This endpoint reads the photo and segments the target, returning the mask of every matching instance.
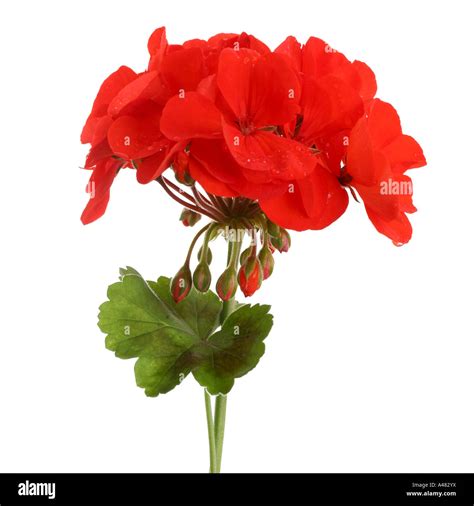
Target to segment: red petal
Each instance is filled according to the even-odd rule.
[[[324,228],[340,217],[348,206],[348,196],[338,183],[337,179],[319,165],[312,174],[304,179],[289,185],[288,190],[284,195],[274,198],[260,200],[260,206],[267,216],[273,221],[283,227],[300,231],[309,229],[318,230]],[[313,200],[311,208],[313,216],[309,216],[304,201],[307,197],[309,192],[313,192]],[[324,179],[325,190],[324,194],[318,189]],[[306,187],[314,187],[311,191]]]
[[[311,229],[318,230],[325,228],[338,219],[345,211],[349,203],[348,195],[344,189],[340,185],[338,181],[335,177],[328,178],[328,198],[326,206],[316,225],[312,225]]]
[[[285,57],[273,53],[261,57],[255,64],[250,85],[248,100],[248,108],[251,120],[255,126],[281,125],[290,121],[300,110],[299,104],[301,93],[301,86],[297,76]]]
[[[207,98],[195,92],[186,92],[182,99],[178,94],[169,100],[163,110],[161,121],[161,129],[164,135],[170,139],[175,140],[189,139],[197,137],[204,138],[213,138],[222,136],[221,115],[219,111],[213,103]]]
[[[233,47],[237,41],[238,43],[239,35],[234,33],[220,33],[213,36],[208,39],[208,44],[210,48],[221,50],[228,47]]]
[[[328,44],[322,40],[311,36],[303,47],[302,54],[302,71],[306,77],[312,77],[318,79],[326,75],[331,74],[337,76],[350,85],[355,88],[360,84],[360,79],[356,70],[345,56],[341,53],[335,50]]]
[[[196,139],[191,143],[190,150],[191,156],[202,164],[211,175],[220,181],[227,184],[233,185],[241,183],[243,178],[240,166],[235,161],[229,152],[226,145],[222,140],[216,141],[200,139]]]
[[[98,162],[106,158],[110,158],[113,154],[113,153],[106,139],[105,139],[100,143],[96,144],[92,146],[86,158],[85,168],[91,168],[95,166]]]
[[[347,156],[347,172],[351,175],[355,182],[368,186],[372,186],[379,180],[386,176],[390,171],[390,166],[387,158],[380,151],[375,151],[369,133],[367,120],[365,117],[360,119],[352,130],[350,135]]]
[[[152,71],[150,72],[144,72],[132,82],[131,82],[120,91],[111,102],[108,108],[108,114],[113,117],[123,114],[126,107],[138,100],[142,98],[149,85],[157,78],[157,71]]]
[[[300,72],[302,67],[302,50],[301,45],[294,36],[289,36],[275,49],[275,53],[279,54],[284,55],[288,58],[292,66],[296,72]]]
[[[194,164],[192,176],[209,192],[223,196],[234,196],[239,195],[254,199],[279,195],[285,192],[286,184],[273,182],[266,177],[259,181],[257,178],[251,179],[253,175],[263,173],[244,169],[236,163],[223,140],[212,140],[196,139],[191,143],[190,152],[191,156],[200,166]]]
[[[170,142],[161,135],[159,125],[159,115],[137,116],[122,116],[116,119],[109,129],[108,134],[108,142],[113,152],[117,155],[125,159],[132,160],[153,155]]]
[[[196,89],[199,83],[205,76],[203,64],[203,55],[201,49],[196,47],[190,47],[168,53],[163,59],[161,67],[161,73],[163,80],[168,87],[172,96],[181,90],[190,91]]]
[[[288,122],[299,111],[300,85],[296,75],[282,55],[272,54],[261,56],[255,51],[244,49],[237,51],[225,48],[220,56],[217,78],[217,84],[224,98],[237,119],[245,121],[256,126],[278,125]]]
[[[382,181],[372,186],[354,185],[365,205],[386,219],[389,220],[395,219],[399,212],[399,200],[398,195],[387,194],[383,194],[381,189],[383,184],[387,181]]]
[[[161,51],[166,43],[166,27],[160,27],[155,30],[150,36],[148,41],[147,46],[150,56],[152,56]]]
[[[91,114],[87,119],[82,131],[80,139],[82,144],[92,143],[92,141],[96,127],[101,118],[102,117],[96,117]]]
[[[313,142],[323,136],[333,135],[340,130],[352,128],[364,112],[364,105],[358,93],[349,85],[333,75],[328,75],[317,80],[313,79],[305,79],[302,100],[303,122],[298,136],[309,142]]]
[[[172,144],[166,140],[167,144],[163,145],[162,149],[151,157],[144,158],[143,160],[136,162],[137,170],[137,181],[142,184],[146,184],[152,181],[161,175],[170,165],[176,154],[184,149],[186,144],[185,142],[181,142]]]
[[[421,167],[427,164],[422,149],[416,141],[416,140],[407,135],[400,135],[383,149],[383,153],[386,155],[390,162],[392,170],[396,173],[400,174],[411,168]]]
[[[148,41],[148,50],[150,55],[149,70],[159,70],[162,61],[168,45],[166,37],[166,31],[165,27],[160,27],[153,32]]]
[[[408,218],[404,213],[400,212],[395,219],[387,220],[382,217],[366,206],[366,211],[370,220],[378,231],[382,234],[390,238],[394,243],[394,244],[399,246],[405,244],[411,239],[412,233],[412,227]]]
[[[87,190],[90,195],[90,198],[81,216],[81,220],[84,225],[92,222],[101,217],[105,212],[109,199],[109,191],[115,177],[120,166],[120,162],[110,159],[98,163],[90,178]]]
[[[323,152],[322,155],[325,161],[325,166],[338,178],[341,174],[341,162],[345,161],[346,159],[349,142],[350,130],[342,130],[334,135],[328,137],[324,137],[318,140],[318,148]]]
[[[413,206],[412,199],[412,181],[408,176],[400,175],[394,175],[385,179],[370,187],[359,185],[355,186],[366,207],[371,213],[376,215],[385,222],[391,222],[399,219],[399,215],[404,212],[413,213],[417,209]]]
[[[304,209],[308,217],[316,221],[318,221],[325,209],[328,197],[328,180],[333,177],[332,175],[328,176],[328,172],[318,164],[313,172],[307,177],[296,182],[300,193]]]
[[[204,166],[204,165],[195,158],[191,156],[189,162],[189,171],[192,178],[199,182],[200,185],[208,192],[215,195],[227,197],[234,197],[240,195],[228,185],[211,174]]]
[[[379,99],[374,99],[369,107],[368,118],[368,129],[374,148],[384,148],[402,134],[399,117],[395,109],[391,104],[384,102]]]
[[[228,147],[237,162],[245,168],[255,171],[268,171],[271,176],[277,179],[289,180],[302,178],[311,173],[318,160],[307,147],[298,142],[279,136],[267,131],[257,131],[251,135],[244,135],[236,127],[224,122],[223,127],[224,136]]]
[[[372,99],[375,95],[377,90],[377,85],[375,75],[368,65],[360,61],[356,60],[352,62],[352,66],[356,71],[359,77],[360,82],[358,88],[361,97],[364,101],[368,101]]]
[[[248,48],[256,51],[261,54],[266,54],[271,52],[269,48],[261,41],[252,35],[243,32],[238,36],[237,45],[232,46],[234,50],[238,50],[244,48]]]
[[[216,75],[215,74],[208,76],[201,81],[198,86],[196,91],[201,95],[206,97],[213,102],[215,102],[217,94],[217,84]]]
[[[92,142],[92,138],[94,134],[97,119],[107,114],[107,109],[110,102],[119,92],[124,87],[129,83],[136,79],[137,75],[133,70],[125,66],[121,66],[119,69],[106,78],[100,88],[93,105],[92,110],[81,134],[81,143],[87,143]]]
[[[407,213],[413,213],[417,211],[416,207],[413,205],[412,198],[412,179],[405,175],[395,175],[394,179],[398,181],[400,185],[405,185],[405,188],[407,188],[407,191],[402,193],[399,197],[399,203],[400,211]]]
[[[237,51],[227,48],[222,51],[220,55],[217,77],[217,84],[222,94],[236,118],[248,118],[248,100],[251,76],[253,65],[260,56],[256,51],[245,49]]]
[[[254,50],[261,54],[265,54],[270,52],[270,49],[261,41],[252,35],[249,35],[244,32],[240,34],[228,33],[220,33],[208,39],[208,44],[210,48],[221,50],[225,48],[231,48],[236,51],[243,48]]]

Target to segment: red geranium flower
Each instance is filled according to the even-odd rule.
[[[402,133],[399,117],[394,108],[389,104],[376,99],[369,105],[368,114],[360,119],[352,130],[350,135],[346,163],[342,170],[340,178],[342,183],[357,190],[364,203],[369,218],[378,231],[390,238],[396,244],[400,245],[409,241],[412,234],[411,225],[405,213],[412,213],[417,211],[412,202],[412,183],[410,178],[404,174],[406,170],[426,165],[426,161],[421,148],[413,138]]]
[[[81,136],[81,141],[92,145],[84,168],[93,169],[89,187],[96,202],[90,201],[82,217],[85,224],[95,220],[105,211],[112,181],[120,168],[136,168],[138,181],[144,184],[159,178],[168,167],[172,167],[179,182],[190,185],[194,181],[213,196],[251,199],[276,224],[293,230],[322,229],[339,218],[348,206],[348,192],[363,200],[369,218],[377,229],[400,245],[411,238],[411,226],[405,214],[413,212],[411,180],[405,174],[405,170],[426,164],[421,148],[415,141],[402,133],[398,116],[391,106],[374,98],[377,87],[374,72],[364,63],[350,60],[321,40],[311,36],[303,46],[291,35],[273,52],[262,42],[248,34],[218,34],[207,40],[192,39],[180,45],[167,43],[165,28],[158,28],[148,40],[149,67],[139,75],[127,67],[121,67],[103,83]]]
[[[162,132],[169,138],[177,141],[198,138],[216,139],[223,136],[228,150],[240,167],[245,170],[241,171],[250,181],[258,183],[303,177],[312,172],[317,161],[309,149],[297,142],[275,133],[281,125],[293,120],[299,111],[300,85],[296,74],[280,55],[274,54],[262,55],[255,51],[247,49],[234,50],[227,48],[221,52],[213,96],[206,89],[206,94],[192,93],[173,97],[164,108],[161,123]],[[216,170],[226,171],[222,166]],[[222,179],[227,179],[224,173]]]
[[[313,173],[303,179],[293,181],[285,193],[273,198],[261,198],[261,207],[272,220],[287,228],[296,230],[321,229],[327,226],[343,214],[348,204],[347,194],[342,189],[335,175],[329,170],[334,163],[340,164],[341,150],[334,152],[334,135],[340,140],[342,132],[347,134],[364,112],[364,102],[374,96],[376,89],[375,76],[365,64],[356,61],[352,63],[343,55],[333,49],[322,40],[311,37],[302,48],[294,37],[288,37],[275,51],[284,55],[298,73],[302,83],[301,112],[295,123],[286,125],[285,134],[317,152],[321,160]]]

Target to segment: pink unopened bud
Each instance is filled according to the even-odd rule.
[[[289,234],[287,230],[282,228],[280,230],[280,236],[276,238],[272,237],[271,236],[270,242],[271,240],[271,245],[280,252],[287,252],[289,249],[291,245],[291,239]]]
[[[282,250],[282,241],[281,237],[276,237],[278,238],[272,237],[270,237],[270,243],[271,247],[275,250],[278,250],[280,253]]]
[[[269,220],[267,220],[267,228],[268,232],[271,236],[276,238],[280,236],[280,227],[276,224]]]
[[[216,289],[217,293],[222,300],[226,301],[232,298],[235,294],[237,287],[237,275],[235,269],[231,267],[225,270],[221,275],[218,280],[216,285]]]
[[[290,235],[287,230],[282,228],[281,230],[281,234],[282,246],[281,252],[288,252],[291,246],[291,239]]]
[[[238,278],[239,286],[246,297],[253,295],[254,292],[260,288],[263,280],[263,270],[259,259],[255,256],[250,256],[245,263],[241,267],[239,271]]]
[[[268,246],[264,246],[260,251],[258,257],[260,261],[263,271],[263,279],[265,280],[270,277],[273,271],[274,267],[274,259],[271,251]]]
[[[187,227],[191,227],[195,225],[201,218],[200,214],[188,209],[183,209],[183,210],[180,216],[180,220],[183,224],[183,225]]]
[[[175,302],[178,303],[184,299],[188,294],[191,288],[192,284],[191,272],[188,264],[185,264],[178,272],[174,277],[171,282],[171,294]]]
[[[196,289],[201,292],[205,292],[209,289],[211,282],[211,273],[208,264],[205,262],[199,262],[193,274],[193,283]]]

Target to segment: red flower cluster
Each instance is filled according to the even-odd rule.
[[[177,46],[167,43],[164,27],[153,32],[148,43],[150,58],[148,69],[139,74],[127,67],[121,67],[102,84],[81,136],[82,142],[92,144],[84,167],[93,170],[88,190],[93,194],[82,216],[84,224],[93,221],[105,213],[111,185],[120,168],[134,168],[140,183],[147,183],[159,177],[168,167],[172,167],[179,181],[196,181],[210,194],[223,197],[243,197],[255,201],[271,221],[291,230],[322,229],[341,217],[348,204],[348,192],[363,200],[369,218],[377,229],[398,244],[406,243],[411,238],[411,226],[405,214],[413,212],[411,180],[405,173],[407,169],[426,165],[423,153],[416,140],[402,133],[398,116],[393,106],[374,98],[376,91],[375,76],[367,65],[358,61],[351,62],[320,39],[312,37],[303,45],[290,36],[272,52],[266,45],[251,35],[219,34],[206,41],[194,39]],[[239,276],[258,276],[250,267]]]

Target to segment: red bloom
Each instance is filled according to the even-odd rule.
[[[210,201],[202,200],[196,187],[192,188],[196,201],[190,208],[219,221],[234,206],[214,200],[217,196],[254,201],[247,209],[264,213],[273,223],[292,230],[321,229],[338,219],[347,209],[349,192],[362,198],[369,218],[377,229],[400,245],[411,238],[411,226],[405,214],[413,212],[411,181],[404,171],[426,164],[421,148],[414,139],[403,134],[397,114],[391,106],[374,98],[377,88],[374,73],[365,63],[349,60],[320,39],[310,37],[303,46],[291,35],[273,52],[262,42],[248,34],[218,34],[207,40],[192,39],[181,44],[168,44],[165,28],[158,28],[148,40],[149,67],[139,75],[127,67],[121,67],[103,82],[82,133],[81,142],[92,144],[84,167],[93,170],[89,186],[92,197],[81,218],[87,224],[102,215],[107,205],[110,187],[119,168],[134,168],[141,184],[157,179],[165,185],[162,173],[171,166],[180,184],[198,185],[210,194]],[[227,283],[225,297],[235,288]],[[241,282],[247,286],[247,276]]]
[[[261,200],[261,207],[272,220],[287,228],[296,230],[321,229],[329,225],[343,214],[348,204],[347,194],[343,191],[336,177],[329,170],[337,154],[327,150],[334,135],[349,131],[364,113],[364,101],[372,97],[376,90],[375,77],[369,68],[361,62],[351,62],[320,39],[311,37],[303,47],[292,37],[288,37],[275,51],[284,55],[299,74],[303,88],[301,100],[301,114],[297,123],[286,125],[286,134],[303,144],[311,147],[319,153],[320,161],[313,173],[303,179],[293,181],[285,193],[275,198],[265,198]]]
[[[215,139],[223,136],[228,150],[246,178],[254,182],[268,183],[274,180],[287,180],[303,177],[312,172],[317,160],[309,149],[297,142],[280,135],[276,135],[279,126],[293,120],[299,111],[300,85],[296,74],[281,56],[276,54],[262,54],[248,49],[225,49],[221,52],[216,80],[217,87],[213,97],[197,93],[190,93],[172,98],[165,107],[161,121],[161,129],[168,138],[175,140],[189,140],[195,138]],[[226,167],[218,167],[219,172]]]
[[[368,216],[378,231],[392,239],[394,243],[399,245],[408,242],[412,233],[411,225],[405,213],[414,213],[416,209],[412,203],[412,186],[411,179],[403,173],[409,169],[424,166],[426,162],[421,148],[413,138],[402,133],[399,118],[394,108],[389,104],[376,99],[370,104],[367,115],[360,119],[351,132],[347,154],[347,163],[341,175],[342,184],[355,188],[364,202]]]

